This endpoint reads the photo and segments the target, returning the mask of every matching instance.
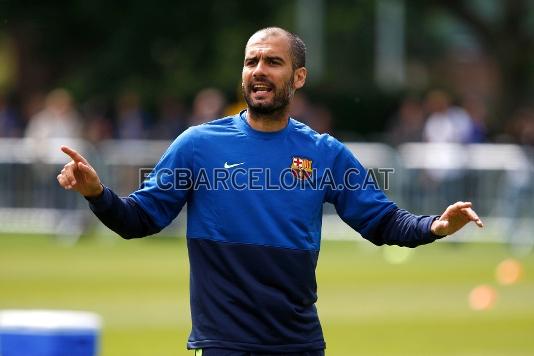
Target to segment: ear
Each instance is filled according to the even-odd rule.
[[[296,90],[301,88],[304,86],[307,74],[307,70],[304,66],[300,68],[296,69],[293,74],[294,76],[293,80],[294,82],[294,89]]]

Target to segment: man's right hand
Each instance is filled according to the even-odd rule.
[[[102,193],[103,187],[97,173],[84,157],[74,150],[66,146],[61,146],[61,150],[73,160],[66,164],[57,177],[58,182],[64,189],[76,191],[86,197],[97,197]]]

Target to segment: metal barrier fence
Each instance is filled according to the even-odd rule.
[[[508,241],[532,244],[530,235],[534,224],[534,153],[520,146],[505,144],[475,144],[469,145],[412,143],[402,145],[395,149],[387,145],[379,143],[346,143],[349,148],[365,166],[374,172],[378,182],[386,191],[387,195],[401,207],[419,214],[439,214],[451,203],[458,200],[468,200],[473,202],[477,210],[486,222],[487,229],[479,231],[472,227],[453,241]],[[83,233],[93,227],[100,226],[90,212],[84,199],[75,194],[63,191],[56,182],[56,176],[68,159],[58,148],[63,144],[69,145],[83,153],[97,170],[105,183],[121,195],[126,195],[138,187],[140,179],[139,169],[153,167],[170,143],[166,141],[114,140],[106,141],[94,146],[82,140],[59,139],[36,142],[28,139],[0,139],[0,233],[21,233],[52,234],[74,241]],[[355,233],[338,218],[333,207],[327,203],[324,210],[323,233],[324,238],[353,238]],[[185,209],[170,228],[169,234],[183,235],[185,228]],[[395,172],[386,177],[383,173],[384,169]]]

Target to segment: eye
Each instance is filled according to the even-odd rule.
[[[257,62],[257,60],[255,59],[246,59],[244,64],[246,65],[244,66],[254,66]]]

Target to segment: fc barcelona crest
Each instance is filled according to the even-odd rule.
[[[295,177],[302,180],[311,178],[312,172],[312,162],[311,160],[299,157],[293,157],[291,167],[291,171]]]

